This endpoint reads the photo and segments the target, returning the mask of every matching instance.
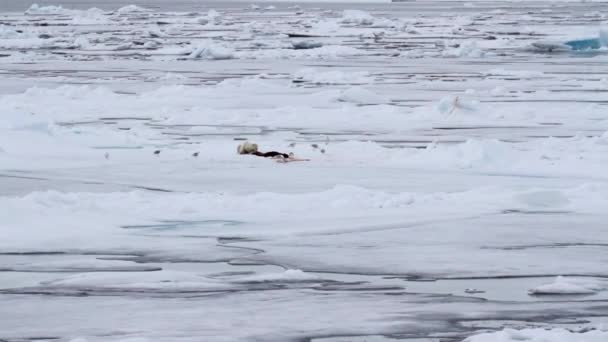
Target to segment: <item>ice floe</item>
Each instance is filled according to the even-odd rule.
[[[512,342],[516,341],[539,342],[549,341],[554,342],[596,342],[605,341],[608,337],[608,332],[597,330],[593,330],[585,332],[574,332],[561,328],[554,329],[526,329],[520,330],[510,329],[506,329],[502,331],[491,333],[484,333],[467,338],[464,342]]]
[[[593,294],[605,288],[597,280],[580,278],[563,277],[559,276],[551,283],[541,285],[529,290],[529,294],[534,295],[586,295]]]

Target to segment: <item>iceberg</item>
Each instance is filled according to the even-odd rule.
[[[587,38],[571,40],[564,42],[536,42],[531,45],[536,48],[541,50],[550,52],[557,51],[576,51],[597,50],[603,47],[608,46],[608,28],[601,29],[597,38]]]
[[[569,46],[572,50],[579,51],[585,50],[598,49],[602,47],[602,41],[598,38],[590,38],[588,39],[583,39],[568,41],[564,43],[564,45]]]

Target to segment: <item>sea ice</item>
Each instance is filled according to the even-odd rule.
[[[197,48],[190,54],[190,58],[196,59],[201,58],[215,60],[221,60],[230,59],[234,58],[234,51],[212,43],[210,44],[203,45]]]
[[[603,288],[596,281],[587,279],[564,277],[558,276],[553,283],[545,284],[529,290],[529,294],[534,295],[577,295],[594,294]]]
[[[520,341],[533,342],[602,342],[608,340],[608,332],[597,330],[579,333],[560,328],[554,329],[525,329],[521,330],[509,329],[505,329],[502,331],[491,333],[483,333],[465,339],[464,342],[518,342]]]
[[[340,71],[321,71],[314,69],[301,69],[293,75],[295,81],[304,81],[316,84],[354,84],[361,83],[363,84],[368,83],[371,77],[367,72],[361,72],[347,73]]]
[[[594,36],[604,17],[599,4],[549,1],[465,5],[454,1],[326,3],[270,10],[271,1],[258,5],[160,1],[148,9],[132,5],[115,10],[112,5],[79,0],[79,10],[56,6],[13,6],[19,0],[5,0],[15,12],[0,12],[0,90],[0,309],[0,341],[46,339],[185,341],[290,341],[391,339],[414,336],[435,339],[475,342],[606,341],[605,330],[588,331],[608,315],[604,301],[608,237],[604,234],[608,201],[608,123],[605,99],[606,54],[603,48],[586,53],[541,54],[528,48],[538,38],[559,42]],[[266,151],[291,152],[307,161],[280,164],[271,159],[235,154],[235,147],[246,139]],[[546,329],[499,330],[516,326],[538,326]]]
[[[239,283],[254,283],[277,282],[304,282],[319,281],[320,279],[319,277],[312,274],[306,273],[299,270],[289,269],[281,273],[262,274],[238,278],[232,281]]]
[[[342,17],[341,22],[346,24],[365,25],[370,25],[374,24],[374,17],[368,13],[360,10],[345,10]]]
[[[363,87],[355,86],[356,87],[351,87],[342,91],[338,98],[339,101],[361,104],[375,104],[384,103],[388,101],[387,99]]]
[[[128,5],[122,7],[117,10],[117,13],[122,14],[136,13],[147,12],[148,10],[142,7],[135,5]]]
[[[318,48],[323,46],[323,43],[319,42],[311,41],[299,41],[291,43],[293,44],[294,49],[311,49]]]

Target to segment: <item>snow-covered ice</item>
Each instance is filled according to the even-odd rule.
[[[529,293],[533,295],[583,295],[594,294],[605,289],[605,286],[596,280],[590,279],[579,279],[558,276],[553,283],[544,284],[529,290]]]
[[[541,342],[547,341],[556,342],[594,342],[605,341],[608,337],[608,332],[599,330],[593,330],[585,332],[574,332],[563,329],[548,330],[542,329],[526,329],[522,330],[506,329],[503,331],[492,333],[487,333],[476,335],[465,340],[465,342],[507,342],[518,341]]]
[[[608,13],[604,3],[592,1],[405,1],[361,0],[261,2],[223,1],[118,1],[71,0],[60,3],[5,0],[0,10],[0,341],[339,341],[594,342],[607,340],[608,237],[605,233],[608,203],[607,49],[558,49],[566,42],[589,38],[605,40]],[[292,152],[307,161],[286,163],[235,153],[238,143],[256,142],[262,151]]]

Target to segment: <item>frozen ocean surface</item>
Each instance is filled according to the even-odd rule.
[[[579,50],[567,49],[566,41],[604,40],[608,23],[608,6],[600,1],[423,1],[241,2],[237,1],[93,0],[38,1],[2,0],[0,10],[0,341],[228,341],[589,342],[608,341],[608,211],[608,50],[603,46]],[[309,161],[289,163],[236,154],[237,144],[253,141],[263,149],[290,152]]]

